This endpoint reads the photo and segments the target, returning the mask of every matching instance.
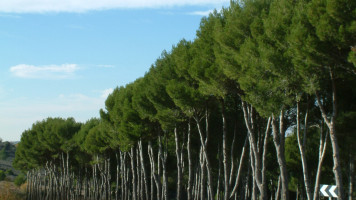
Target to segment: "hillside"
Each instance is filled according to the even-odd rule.
[[[1,142],[0,140],[0,170],[6,171],[7,170],[12,170],[16,175],[19,174],[19,171],[14,169],[12,165],[12,163],[15,157],[16,146],[14,145],[17,143],[9,142]]]

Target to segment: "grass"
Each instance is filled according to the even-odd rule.
[[[0,181],[0,200],[25,200],[26,194],[25,196],[26,190],[26,184],[24,184],[19,187],[18,187],[12,182],[4,181]]]

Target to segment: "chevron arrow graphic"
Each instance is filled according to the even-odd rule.
[[[337,186],[333,185],[320,185],[321,187],[320,186],[320,191],[322,195],[322,196],[327,197],[333,197],[337,198],[338,197],[337,195],[338,191],[337,190]]]
[[[329,197],[328,192],[327,194],[326,190],[328,187],[328,185],[322,185],[320,189],[320,193],[321,192],[323,196]]]
[[[337,187],[335,186],[331,186],[331,189],[330,187],[329,192],[332,196],[333,197],[338,197],[336,193],[335,192],[335,191]]]

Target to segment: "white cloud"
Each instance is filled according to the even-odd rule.
[[[108,88],[110,89],[106,89],[102,91],[102,93],[101,97],[106,99],[113,91],[113,88]]]
[[[14,66],[10,67],[10,71],[14,76],[22,78],[39,79],[64,79],[69,78],[74,76],[75,71],[76,71],[80,68],[75,64],[51,65],[45,66],[37,66],[22,64]]]
[[[98,94],[91,96],[85,94],[77,93],[75,94],[61,94],[55,97],[46,99],[30,98],[21,98],[3,101],[0,101],[0,130],[2,130],[0,134],[4,140],[13,141],[18,141],[22,132],[30,127],[34,122],[50,117],[60,117],[65,118],[70,117],[74,117],[76,121],[84,122],[93,117],[99,117],[99,111],[101,108],[105,108],[105,100]]]
[[[195,15],[204,16],[208,16],[211,12],[212,14],[213,10],[209,10],[205,11],[196,11],[188,13],[190,15]]]
[[[148,8],[169,7],[173,6],[196,5],[221,5],[230,1],[226,0],[129,0],[131,1],[125,0],[2,0],[0,3],[0,12],[13,13],[35,13],[58,12],[83,12],[93,10],[104,10],[108,9],[129,8]]]

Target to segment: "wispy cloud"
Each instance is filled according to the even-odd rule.
[[[37,79],[64,79],[73,77],[75,73],[79,68],[78,65],[74,64],[53,65],[43,66],[37,66],[31,65],[22,64],[10,67],[10,71],[14,76],[22,78]]]
[[[102,98],[106,98],[113,92],[113,88],[108,88],[110,89],[106,89],[101,92],[102,93],[101,96]]]
[[[6,1],[0,1],[0,12],[13,13],[35,13],[58,12],[83,12],[93,10],[104,10],[108,9],[129,8],[149,8],[170,7],[174,6],[197,5],[220,5],[224,3],[228,3],[228,0],[162,0],[129,0],[131,1],[123,0],[59,0],[10,0]]]
[[[0,13],[0,18],[14,18],[19,19],[22,17],[18,15],[6,14]]]
[[[188,13],[190,15],[206,16],[207,16],[215,10],[208,10],[206,11],[196,11]]]

